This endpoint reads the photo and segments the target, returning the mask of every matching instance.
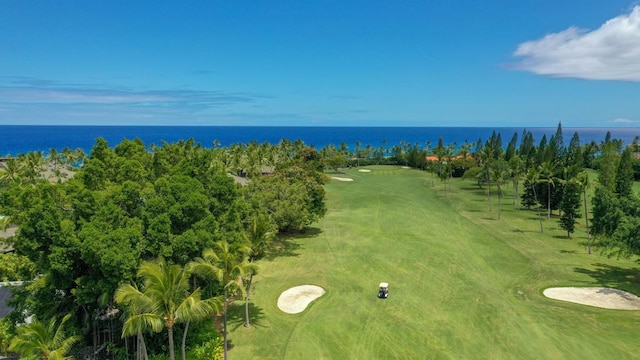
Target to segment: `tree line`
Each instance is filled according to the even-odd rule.
[[[6,280],[29,280],[24,287],[15,288],[12,305],[17,309],[0,327],[0,339],[17,338],[13,349],[29,355],[34,343],[21,339],[49,338],[52,351],[69,352],[71,347],[106,348],[114,357],[144,359],[150,354],[168,353],[175,358],[174,333],[182,333],[181,354],[184,359],[187,349],[201,357],[216,351],[226,356],[226,318],[229,300],[245,299],[245,325],[250,326],[249,300],[252,280],[257,271],[256,261],[267,253],[279,233],[300,232],[326,214],[323,185],[329,180],[324,172],[371,164],[392,164],[412,167],[429,172],[434,185],[436,178],[448,192],[451,178],[463,176],[487,191],[487,205],[500,219],[505,191],[513,191],[513,206],[536,211],[542,233],[544,229],[542,217],[555,217],[570,238],[579,219],[585,218],[590,247],[596,243],[611,254],[627,256],[640,254],[640,202],[631,187],[640,176],[638,137],[628,147],[608,134],[602,142],[582,145],[576,132],[566,147],[560,123],[555,134],[536,143],[530,131],[516,132],[504,146],[501,134],[495,132],[485,141],[446,144],[441,137],[436,143],[370,146],[357,143],[353,152],[343,143],[316,150],[300,141],[281,140],[277,145],[253,142],[222,147],[216,142],[208,149],[191,140],[146,146],[140,139],[126,140],[112,147],[103,139],[98,139],[89,154],[70,150],[29,153],[5,160],[0,167],[0,211],[4,225],[15,224],[21,229],[11,241],[16,253],[0,255],[0,277]],[[198,344],[199,334],[211,334],[211,317],[222,321],[221,337]],[[29,314],[39,319],[30,325],[16,328]],[[587,168],[598,171],[597,179],[589,179]],[[593,191],[592,207],[588,207],[587,191]],[[64,337],[63,325],[73,336]]]
[[[48,335],[55,338],[53,330],[41,336],[38,341],[20,342],[26,338],[33,340],[33,331],[64,325],[77,347],[106,348],[113,356],[125,358],[130,353],[144,359],[150,353],[163,353],[167,344],[173,360],[173,329],[183,332],[183,358],[189,324],[207,317],[226,316],[228,301],[247,297],[256,268],[255,261],[265,254],[273,235],[301,231],[325,215],[324,185],[328,178],[323,174],[319,151],[300,142],[283,141],[276,146],[252,144],[205,148],[192,140],[147,147],[140,139],[124,140],[113,147],[99,137],[88,155],[80,160],[61,161],[56,165],[74,170],[71,178],[44,176],[55,165],[38,152],[4,160],[0,174],[0,214],[5,215],[4,224],[18,225],[19,231],[10,241],[16,253],[1,256],[15,259],[6,280],[28,280],[23,287],[15,287],[12,302],[15,311],[5,321],[5,338],[14,338],[11,349],[28,355]],[[28,315],[38,320],[27,326],[14,326],[25,322]],[[169,330],[169,335],[155,335],[162,328]],[[244,186],[238,184],[238,177],[249,181]],[[226,351],[226,331],[221,329],[224,338],[223,347]],[[246,325],[250,324],[247,302]],[[128,345],[128,336],[138,340]],[[61,314],[68,315],[60,324]]]

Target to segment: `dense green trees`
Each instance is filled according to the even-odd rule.
[[[25,287],[15,291],[16,322],[22,314],[34,314],[45,320],[54,319],[61,313],[71,313],[69,324],[83,334],[86,343],[92,338],[91,330],[98,330],[100,320],[112,312],[115,305],[111,300],[121,284],[129,284],[143,295],[150,287],[143,276],[136,276],[142,263],[164,257],[168,267],[186,265],[224,239],[233,247],[244,242],[252,218],[266,219],[273,233],[299,231],[325,215],[323,184],[328,180],[321,172],[324,165],[320,154],[300,141],[284,141],[274,146],[254,143],[223,148],[205,149],[191,139],[148,148],[138,139],[124,140],[113,148],[103,139],[97,139],[88,156],[68,149],[50,154],[48,158],[58,166],[74,166],[75,176],[56,183],[47,181],[41,170],[47,167],[42,153],[30,154],[10,159],[0,166],[0,213],[8,215],[20,230],[11,242],[23,264],[19,270],[7,261],[5,273],[15,273],[24,280],[30,280],[35,272],[42,275]],[[127,301],[120,306],[131,316],[140,315],[141,307]],[[250,178],[250,186],[239,186],[226,172]],[[214,280],[205,283],[209,295],[215,295],[218,290]],[[136,327],[130,327],[128,335],[138,336]]]

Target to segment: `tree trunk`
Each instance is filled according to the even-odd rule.
[[[137,332],[136,356],[136,360],[148,360],[148,355],[145,342],[144,340],[144,336],[141,329],[140,328]]]
[[[537,195],[535,189],[535,184],[534,182],[533,190],[534,194],[534,198],[536,202],[536,206],[538,214],[539,221],[540,223],[541,233],[543,233],[543,226],[540,211],[540,207],[537,199]]]
[[[227,353],[228,349],[227,338],[227,306],[228,308],[227,299],[227,293],[228,291],[225,285],[224,292],[224,306],[223,310],[224,312],[223,317],[224,315],[223,325],[224,353],[224,360],[227,360]]]
[[[550,200],[551,202],[551,195],[550,190],[551,186],[549,181],[548,183],[548,207],[547,218],[550,219],[551,213],[551,205]]]
[[[171,360],[175,360],[174,346],[173,331],[172,327],[168,327],[168,331],[169,345],[170,358]]]
[[[190,322],[189,319],[186,323],[185,328],[183,333],[182,344],[182,360],[186,360],[186,342],[187,334]]]
[[[586,222],[586,227],[588,246],[588,254],[591,254],[591,236],[589,231],[588,212],[587,201],[587,197],[586,186],[583,192],[584,196],[585,220]]]
[[[250,326],[249,307],[249,302],[251,286],[253,275],[254,274],[251,274],[248,281],[247,288],[247,292],[245,304],[245,316],[246,318],[245,327],[249,328]]]
[[[489,211],[492,212],[492,207],[491,188],[491,179],[490,168],[488,168],[488,178],[487,176],[488,184],[488,195]]]
[[[501,203],[502,193],[501,188],[498,184],[497,192],[498,190],[498,218],[500,221],[501,217]]]

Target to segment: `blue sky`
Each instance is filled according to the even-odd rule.
[[[111,125],[444,126],[555,126],[561,121],[564,127],[640,127],[640,6],[637,2],[612,0],[376,1],[301,0],[253,1],[81,1],[9,0],[0,2],[0,125],[19,124]]]

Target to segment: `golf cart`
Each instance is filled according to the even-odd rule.
[[[380,282],[378,296],[380,298],[384,298],[384,299],[388,298],[389,292],[388,287],[388,283],[384,282],[382,282],[381,284]]]

